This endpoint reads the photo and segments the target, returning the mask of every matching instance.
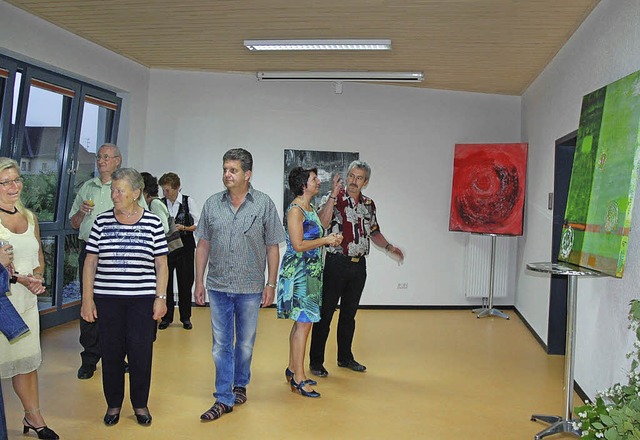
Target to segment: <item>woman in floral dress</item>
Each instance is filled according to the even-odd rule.
[[[311,386],[317,384],[307,378],[304,369],[304,357],[308,336],[313,323],[319,321],[321,299],[323,266],[322,245],[338,246],[343,238],[340,234],[324,235],[324,229],[315,209],[311,204],[311,200],[319,191],[320,181],[317,175],[317,169],[305,169],[296,166],[289,174],[289,187],[296,197],[287,209],[284,223],[287,234],[286,242],[287,248],[282,261],[279,276],[278,299],[278,318],[295,320],[289,338],[290,349],[288,366],[285,375],[293,391],[307,397],[321,397]]]

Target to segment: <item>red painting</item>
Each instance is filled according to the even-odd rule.
[[[511,144],[455,144],[454,165],[449,230],[456,231],[502,235],[523,235],[523,220],[527,151],[528,143],[515,143]]]

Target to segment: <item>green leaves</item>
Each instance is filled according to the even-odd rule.
[[[610,440],[636,440],[640,439],[640,356],[639,350],[635,347],[633,352],[628,356],[632,359],[628,383],[624,385],[618,383],[598,395],[595,402],[591,402],[579,407],[575,408],[575,412],[581,423],[582,439],[593,440],[603,439]],[[630,328],[635,331],[637,340],[640,341],[640,300],[632,300],[630,304],[629,320],[631,321]]]

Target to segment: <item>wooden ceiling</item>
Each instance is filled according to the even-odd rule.
[[[12,4],[82,37],[151,68],[225,72],[250,72],[269,70],[336,70],[423,71],[426,80],[415,87],[516,95],[521,95],[594,8],[600,0],[230,0],[6,0]],[[292,38],[384,38],[392,40],[393,50],[377,52],[251,52],[243,46],[243,39],[287,39]]]

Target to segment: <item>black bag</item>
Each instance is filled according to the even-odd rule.
[[[170,254],[177,250],[181,249],[184,245],[181,239],[180,231],[177,230],[175,222],[172,216],[168,216],[169,231],[166,237],[167,241],[167,245],[169,250],[169,254]]]

